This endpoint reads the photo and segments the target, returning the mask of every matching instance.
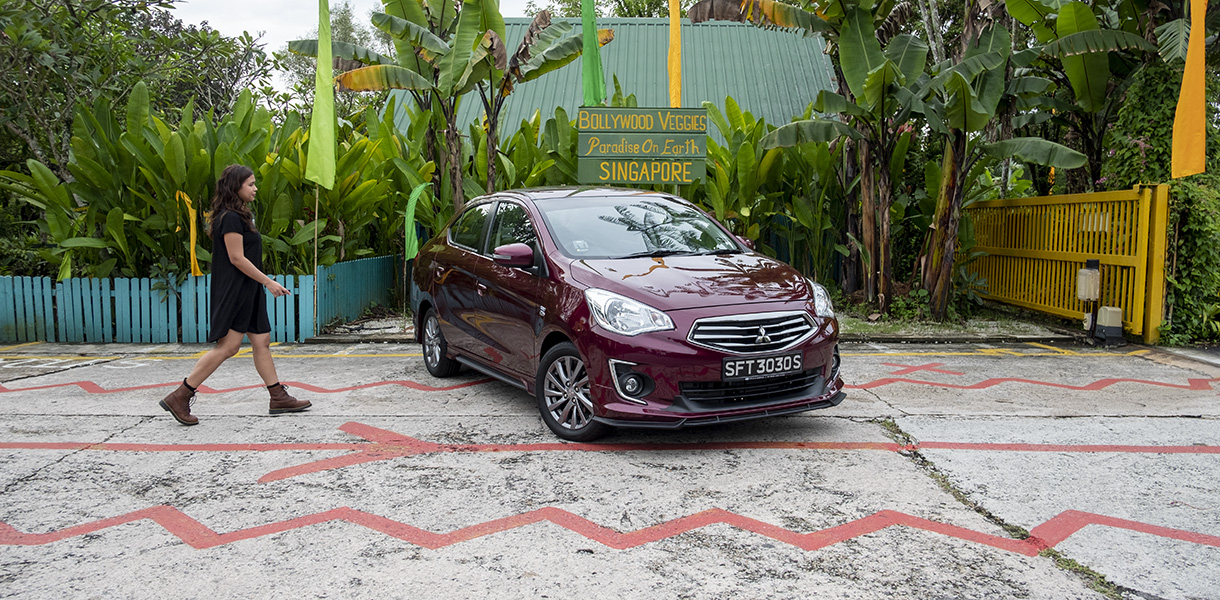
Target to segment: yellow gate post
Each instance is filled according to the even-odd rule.
[[[1151,203],[1150,218],[1147,224],[1148,236],[1146,285],[1145,290],[1143,337],[1145,343],[1156,344],[1159,340],[1159,328],[1163,321],[1165,302],[1165,261],[1167,249],[1167,226],[1169,186],[1165,184],[1144,186],[1151,189]]]

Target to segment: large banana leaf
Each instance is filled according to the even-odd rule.
[[[1055,36],[1054,32],[1047,26],[1047,17],[1055,13],[1057,8],[1039,0],[1005,0],[1005,6],[1011,16],[1023,24],[1032,28],[1038,41],[1045,44],[1051,42]]]
[[[1065,146],[1036,137],[1022,137],[1009,139],[986,145],[982,148],[990,155],[999,158],[1013,157],[1025,162],[1062,168],[1077,168],[1083,166],[1087,161],[1086,155]]]
[[[849,101],[841,95],[827,90],[821,90],[813,106],[814,111],[824,114],[845,114],[862,117],[868,114],[862,107]]]
[[[1043,47],[1043,53],[1052,56],[1065,57],[1098,52],[1113,52],[1121,50],[1137,50],[1149,52],[1156,52],[1157,48],[1138,35],[1124,31],[1111,29],[1097,29],[1080,31],[1063,37]]]
[[[437,63],[439,74],[436,87],[441,96],[455,96],[461,87],[462,79],[476,45],[482,38],[483,6],[482,0],[464,0],[456,26],[456,31],[450,45],[450,50]]]
[[[337,77],[336,81],[343,91],[378,91],[390,89],[404,89],[420,91],[433,90],[433,83],[419,74],[405,67],[394,65],[377,65],[352,70],[344,73]]]
[[[413,54],[416,49],[420,50],[420,54],[425,60],[433,61],[438,57],[447,54],[450,50],[450,45],[431,31],[427,27],[399,17],[383,13],[373,13],[371,21],[374,26],[386,33],[396,40],[409,43],[412,49],[407,55]],[[405,55],[400,52],[400,57]]]
[[[348,60],[358,61],[366,65],[397,64],[394,60],[362,46],[339,41],[331,41],[333,58],[340,58]],[[288,48],[291,52],[305,56],[316,58],[318,53],[318,41],[314,39],[289,41]]]
[[[428,30],[430,25],[421,0],[383,0],[384,13],[391,16],[406,20]],[[416,46],[395,36],[391,35],[400,64],[417,72],[423,73],[429,68],[427,60],[416,54]]]
[[[884,114],[884,101],[890,94],[893,88],[902,84],[903,76],[897,64],[887,59],[878,67],[868,74],[864,86],[862,100],[865,108],[870,111],[875,112],[880,108],[883,112],[880,117],[884,118],[889,115]],[[891,101],[891,109],[897,102]]]
[[[847,13],[839,33],[839,47],[840,65],[850,90],[857,99],[863,97],[865,84],[868,75],[883,64],[886,58],[882,51],[873,26],[871,15],[862,8],[857,7]]]
[[[1107,54],[1103,52],[1093,52],[1080,55],[1063,56],[1062,61],[1065,72],[1075,92],[1077,102],[1086,112],[1093,113],[1101,109],[1106,101],[1106,89],[1111,76]],[[1056,32],[1060,39],[1085,31],[1095,31],[1099,29],[1098,23],[1089,6],[1080,1],[1072,1],[1060,7],[1056,24]]]
[[[999,25],[994,25],[985,29],[979,36],[976,43],[971,45],[965,53],[965,57],[984,56],[990,54],[996,54],[1002,57],[1000,64],[981,73],[977,81],[976,92],[980,103],[984,108],[985,113],[994,114],[1003,95],[1005,87],[1005,64],[1012,51],[1011,37],[1007,29]]]
[[[1185,19],[1176,19],[1160,26],[1154,31],[1159,45],[1159,52],[1162,59],[1167,62],[1176,60],[1185,61],[1191,26]]]
[[[978,131],[985,127],[992,116],[978,100],[976,93],[968,81],[959,73],[954,73],[945,84],[943,91],[945,99],[945,118],[948,126],[955,129],[959,129],[969,132]]]
[[[521,75],[519,81],[523,82],[533,80],[545,74],[563,67],[572,62],[583,53],[583,34],[579,32],[572,36],[559,39],[536,55],[532,56],[528,62],[520,68]],[[599,44],[601,36],[600,32],[606,30],[599,30]]]
[[[798,146],[802,144],[817,142],[828,142],[843,137],[854,139],[863,139],[863,135],[855,129],[841,122],[828,119],[811,119],[790,123],[780,127],[764,136],[760,142],[763,149]]]
[[[542,56],[553,47],[567,34],[571,31],[573,26],[567,22],[551,23],[534,30],[531,24],[531,31],[525,36],[510,60],[508,70],[519,82],[526,81],[525,77],[529,72],[540,68],[544,62],[559,57],[546,58]],[[579,55],[572,56],[569,62]],[[560,56],[567,56],[567,51]],[[538,16],[544,16],[545,12]]]
[[[896,64],[903,75],[902,85],[909,85],[914,82],[925,69],[929,50],[928,45],[917,37],[909,34],[901,34],[892,39],[884,50],[885,56]]]

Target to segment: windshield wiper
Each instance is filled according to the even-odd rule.
[[[648,257],[652,258],[670,256],[682,254],[687,255],[692,254],[690,251],[669,249],[659,249],[653,250],[630,254],[619,257],[623,259],[634,258]]]
[[[720,249],[702,252],[698,253],[698,255],[725,255],[738,254],[742,252],[737,249],[729,248]]]

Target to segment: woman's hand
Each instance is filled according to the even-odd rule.
[[[271,294],[275,297],[289,295],[292,293],[288,289],[270,278],[268,278],[264,285]]]

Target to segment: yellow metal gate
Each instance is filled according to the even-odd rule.
[[[1076,274],[1089,258],[1101,261],[1101,305],[1121,308],[1124,329],[1155,344],[1164,312],[1166,231],[1168,192],[1166,185],[1146,185],[1123,191],[987,201],[970,205],[966,211],[973,221],[978,249],[988,254],[967,266],[967,270],[985,279],[987,287],[980,296],[1068,318],[1081,319],[1087,308],[1076,297]]]

